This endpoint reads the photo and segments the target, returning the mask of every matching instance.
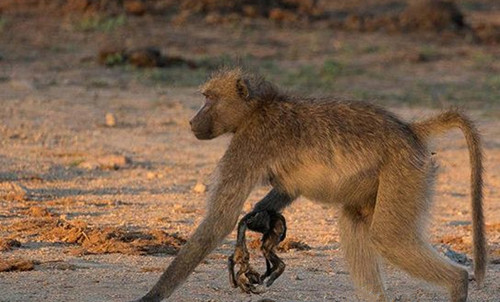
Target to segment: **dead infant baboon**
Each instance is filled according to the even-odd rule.
[[[266,286],[271,286],[278,277],[284,272],[285,266],[284,262],[276,255],[275,250],[279,243],[286,238],[286,223],[285,218],[281,214],[274,211],[263,210],[255,213],[250,213],[243,217],[238,224],[237,231],[237,241],[235,250],[228,260],[228,265],[230,281],[234,288],[238,287],[247,293],[261,293],[256,289],[255,284],[262,284],[267,277]],[[246,238],[245,234],[247,229],[258,232],[263,233],[261,249],[266,260],[266,271],[262,276],[252,268],[249,262],[250,258],[246,244]],[[240,268],[236,274],[234,269],[237,264]]]
[[[479,133],[471,121],[459,111],[448,111],[424,121],[408,124],[378,106],[362,102],[331,99],[312,99],[287,96],[262,78],[245,74],[239,69],[217,71],[200,89],[207,100],[190,122],[192,130],[198,139],[212,139],[226,133],[233,133],[231,141],[215,172],[216,179],[209,192],[207,215],[156,284],[140,301],[159,301],[170,296],[204,258],[233,230],[246,199],[254,187],[263,180],[269,180],[273,188],[255,207],[249,215],[258,215],[261,211],[280,212],[300,195],[319,202],[337,205],[341,210],[340,227],[342,245],[352,278],[357,288],[371,300],[387,301],[379,271],[379,256],[414,276],[447,288],[452,302],[467,301],[468,274],[466,269],[440,256],[425,239],[423,223],[427,219],[435,167],[426,143],[430,137],[456,127],[463,131],[470,152],[472,209],[475,280],[481,285],[485,275],[486,253],[482,204],[482,157]]]

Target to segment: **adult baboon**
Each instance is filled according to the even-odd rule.
[[[362,102],[331,99],[314,99],[290,97],[282,93],[271,84],[259,77],[248,75],[238,69],[217,71],[200,89],[207,100],[190,122],[193,132],[198,139],[212,139],[226,133],[233,133],[231,141],[215,172],[216,179],[209,192],[207,215],[156,284],[140,301],[159,301],[170,296],[204,258],[233,230],[246,199],[256,184],[268,179],[273,188],[265,198],[257,204],[253,212],[266,211],[279,212],[300,195],[322,203],[336,204],[341,210],[340,227],[342,244],[353,281],[359,290],[367,294],[371,300],[386,301],[385,294],[379,271],[379,255],[414,276],[445,287],[449,290],[451,302],[467,301],[468,275],[466,269],[440,256],[426,240],[423,231],[428,212],[435,167],[427,146],[428,137],[456,127],[463,131],[469,148],[471,168],[472,217],[474,238],[474,268],[476,281],[481,284],[485,274],[486,253],[482,207],[482,156],[479,136],[472,122],[458,111],[448,111],[430,119],[411,124],[406,123],[378,106]]]

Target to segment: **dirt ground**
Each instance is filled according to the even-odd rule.
[[[232,25],[214,28],[201,24],[175,26],[155,16],[133,17],[104,26],[102,22],[89,25],[78,19],[42,16],[4,15],[0,27],[0,245],[0,291],[0,301],[127,301],[141,296],[153,285],[178,248],[195,228],[204,213],[205,185],[209,184],[210,174],[231,138],[224,137],[211,141],[197,141],[190,132],[188,121],[202,101],[196,87],[214,65],[238,60],[292,90],[317,94],[333,94],[368,99],[381,103],[408,120],[431,115],[450,105],[462,105],[477,122],[484,137],[485,159],[485,211],[490,258],[484,289],[479,289],[471,282],[469,301],[500,301],[500,51],[496,46],[471,44],[458,38],[445,38],[428,35],[389,35],[377,32],[360,34],[323,29],[239,27]],[[234,245],[234,233],[198,267],[188,280],[172,297],[170,301],[257,301],[265,297],[278,301],[358,301],[340,251],[336,209],[322,206],[305,199],[300,199],[284,213],[288,223],[288,236],[311,246],[310,250],[291,250],[280,254],[287,265],[285,273],[263,295],[247,295],[230,287],[225,262]],[[451,132],[433,143],[440,168],[429,230],[430,241],[470,267],[471,245],[468,153],[460,132]],[[196,60],[198,68],[184,66],[167,69],[138,69],[128,66],[109,68],[99,65],[95,58],[100,48],[111,43],[129,48],[155,45],[164,52]],[[387,292],[393,301],[448,301],[443,290],[409,277],[387,264],[385,270]],[[246,213],[269,188],[256,189],[243,209]],[[260,270],[264,270],[263,258],[255,252],[252,260]],[[316,75],[316,67],[323,71]]]

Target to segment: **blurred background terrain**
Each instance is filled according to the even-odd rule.
[[[322,96],[333,95],[370,101],[386,106],[407,120],[424,117],[451,106],[462,106],[477,122],[484,136],[486,167],[485,210],[490,251],[490,262],[485,289],[476,289],[472,281],[470,301],[497,301],[500,290],[500,6],[499,0],[439,1],[368,0],[364,1],[288,0],[261,1],[183,0],[1,0],[0,5],[0,227],[0,301],[124,301],[139,297],[151,286],[203,216],[205,196],[211,173],[227,144],[227,137],[207,142],[197,141],[189,131],[188,119],[203,101],[196,89],[217,67],[239,65],[261,74],[292,94]],[[234,233],[201,265],[171,301],[257,301],[265,297],[278,301],[357,301],[339,246],[335,211],[302,199],[285,211],[289,227],[289,240],[280,249],[287,266],[285,274],[264,294],[251,297],[229,287],[225,261],[234,246]],[[432,144],[440,166],[429,236],[437,249],[449,258],[470,267],[471,240],[468,153],[460,132],[452,132]],[[413,279],[387,265],[387,289],[393,301],[447,301],[442,290]],[[258,188],[245,207],[245,213],[269,188]],[[256,266],[263,270],[263,259],[255,249],[253,257]]]

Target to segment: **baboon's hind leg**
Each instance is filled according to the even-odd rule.
[[[369,230],[373,209],[370,207],[360,208],[362,207],[346,207],[342,210],[339,222],[341,231],[340,235],[342,248],[348,265],[351,277],[358,291],[369,301],[387,301],[386,298],[379,268],[379,255],[370,241]]]
[[[445,287],[449,290],[452,302],[463,302],[467,300],[468,274],[466,270],[438,254],[426,240],[423,234],[423,221],[428,215],[428,178],[425,171],[397,166],[397,171],[389,171],[385,173],[381,173],[376,205],[370,230],[372,242],[381,255],[390,262],[414,276]]]

